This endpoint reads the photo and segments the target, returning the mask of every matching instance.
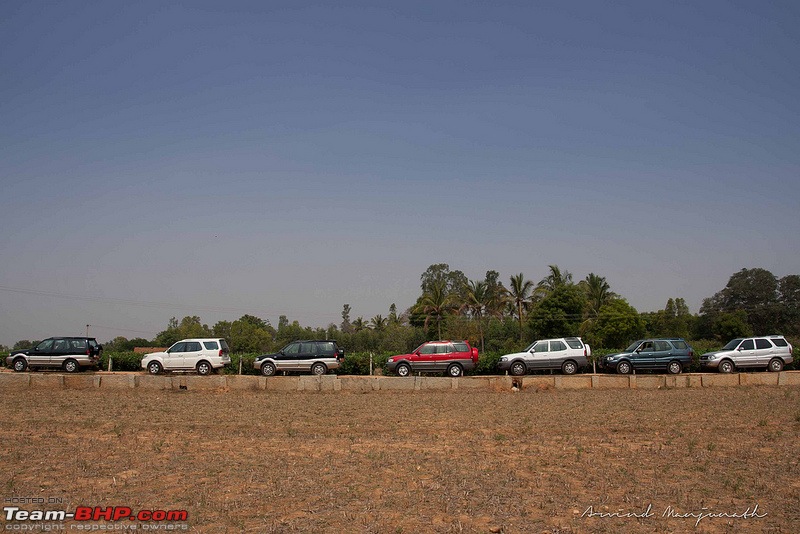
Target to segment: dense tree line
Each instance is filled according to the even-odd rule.
[[[548,275],[537,282],[527,279],[522,272],[511,276],[506,287],[497,271],[488,270],[482,280],[469,280],[462,272],[442,263],[432,265],[421,275],[420,294],[413,305],[400,314],[392,303],[386,316],[380,314],[368,319],[354,315],[351,305],[344,304],[339,325],[331,324],[324,328],[305,327],[281,315],[276,328],[270,322],[251,315],[245,315],[234,321],[220,321],[212,326],[203,323],[197,315],[171,319],[167,327],[152,340],[117,338],[105,344],[108,351],[130,351],[135,346],[168,346],[181,339],[193,337],[225,337],[234,353],[263,353],[277,350],[292,340],[308,338],[334,339],[349,352],[403,353],[430,339],[468,339],[484,353],[498,353],[519,350],[534,339],[580,335],[597,350],[622,348],[634,339],[647,336],[678,337],[723,343],[737,336],[773,334],[800,336],[800,274],[779,278],[763,268],[743,269],[731,276],[726,287],[704,301],[698,314],[691,313],[683,298],[670,298],[661,311],[640,313],[621,296],[613,292],[605,277],[592,273],[576,282],[570,272],[555,265],[549,266]],[[33,346],[34,341],[22,340],[14,348]]]

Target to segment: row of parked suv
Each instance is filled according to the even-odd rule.
[[[502,356],[498,363],[498,370],[517,376],[540,370],[557,370],[569,376],[588,366],[591,347],[576,336],[535,341],[523,351]],[[702,368],[729,374],[738,368],[766,368],[777,373],[793,361],[793,348],[782,335],[733,339],[719,351],[703,354],[699,359]],[[621,374],[628,374],[638,370],[665,371],[672,374],[680,373],[692,365],[693,349],[681,338],[639,339],[621,352],[604,356],[599,361],[600,369]],[[67,372],[75,372],[83,368],[97,368],[102,350],[94,337],[55,337],[46,339],[30,349],[12,351],[6,359],[6,364],[18,372],[31,368],[58,367]],[[387,361],[388,370],[402,377],[409,376],[416,372],[443,372],[452,377],[458,377],[478,366],[478,350],[465,341],[427,341],[410,353],[390,357]],[[168,371],[194,371],[203,376],[231,363],[228,344],[223,338],[182,339],[166,350],[145,354],[140,365],[152,375]],[[302,340],[292,342],[276,353],[262,355],[256,358],[253,365],[263,376],[272,376],[279,372],[309,372],[316,375],[323,375],[340,367],[345,355],[334,340]]]

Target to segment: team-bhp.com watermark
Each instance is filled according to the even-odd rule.
[[[77,506],[73,513],[63,509],[22,509],[22,504],[45,504],[44,500],[29,500],[22,502],[15,498],[7,499],[3,508],[2,516],[4,521],[3,530],[21,532],[82,531],[188,531],[188,512],[184,510],[134,510],[127,506],[101,507]]]

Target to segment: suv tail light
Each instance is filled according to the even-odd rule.
[[[588,357],[587,350],[584,344],[584,356],[587,357]]]

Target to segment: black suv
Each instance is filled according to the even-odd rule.
[[[87,367],[97,368],[102,350],[102,346],[98,344],[95,338],[81,337],[52,337],[40,342],[34,348],[11,351],[5,362],[16,371],[21,372],[29,368],[59,367],[68,372],[74,372]]]
[[[344,351],[340,349],[335,341],[329,340],[302,340],[291,342],[277,353],[258,356],[254,363],[254,368],[260,371],[263,376],[272,376],[278,371],[291,371],[310,372],[315,375],[324,375],[330,370],[338,368],[345,355]]]

